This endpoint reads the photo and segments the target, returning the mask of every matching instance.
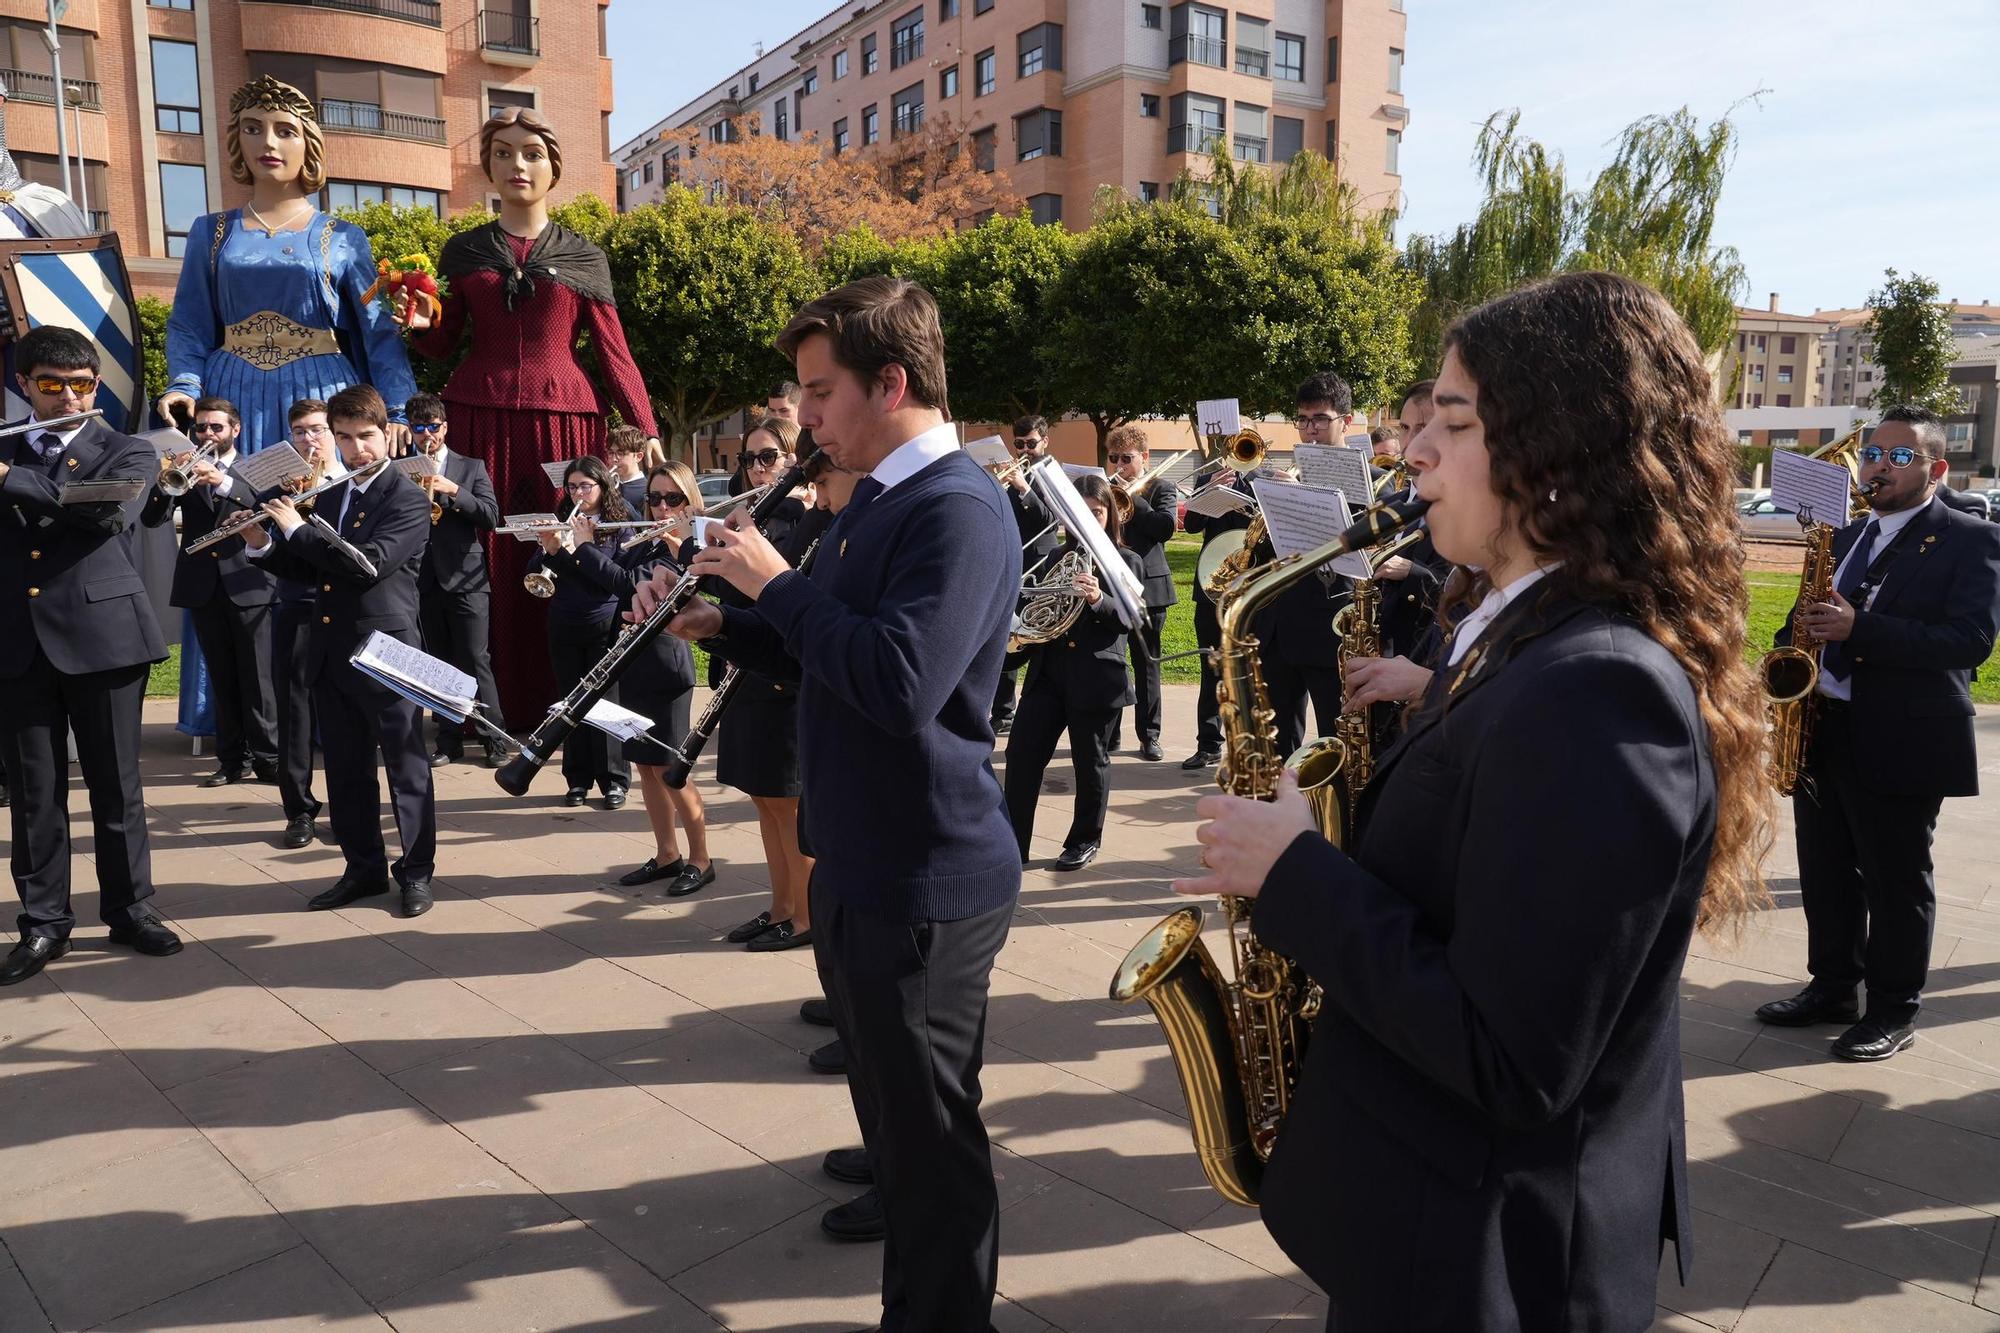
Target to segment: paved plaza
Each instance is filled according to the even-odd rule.
[[[819,1174],[822,1153],[856,1141],[843,1080],[811,1074],[803,1056],[830,1035],[796,1017],[816,988],[809,949],[758,957],[720,943],[719,933],[762,908],[767,885],[748,800],[708,787],[719,882],[673,904],[614,884],[651,851],[640,808],[562,810],[553,772],[527,800],[507,798],[477,765],[439,771],[440,870],[435,911],[405,922],[377,898],[333,914],[301,910],[339,871],[332,846],[284,852],[274,787],[196,788],[213,761],[190,757],[166,700],[148,703],[147,772],[159,906],[189,945],[165,961],[107,948],[96,915],[93,868],[80,856],[77,950],[0,1002],[0,1330],[163,1330],[850,1330],[876,1318],[880,1247],[825,1241],[818,1215],[857,1192]],[[1881,1066],[1846,1066],[1825,1056],[1833,1029],[1763,1030],[1748,1012],[1798,985],[1805,949],[1788,827],[1770,861],[1777,904],[1729,949],[1698,943],[1681,990],[1697,1266],[1693,1285],[1661,1284],[1661,1330],[2000,1331],[2000,820],[2000,712],[1980,721],[1992,796],[1947,804],[1938,849],[1941,906],[1931,992],[1916,1048]],[[1170,901],[1165,880],[1193,864],[1192,803],[1202,791],[1175,762],[1191,749],[1192,688],[1169,687],[1167,764],[1119,755],[1105,856],[1077,875],[1031,870],[994,982],[984,1087],[1003,1211],[998,1329],[1166,1333],[1321,1327],[1325,1303],[1246,1211],[1217,1201],[1195,1167],[1175,1077],[1151,1015],[1107,1003],[1107,979],[1130,943]],[[1045,867],[1069,821],[1069,768],[1053,764],[1036,843]],[[80,787],[73,803],[85,854],[91,847]]]

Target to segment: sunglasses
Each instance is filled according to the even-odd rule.
[[[648,505],[671,507],[681,507],[688,503],[687,496],[680,492],[649,492],[646,497]]]
[[[1039,448],[1044,441],[1039,438],[1031,438],[1016,439],[1014,446],[1017,450],[1027,451]]]
[[[408,429],[413,433],[423,435],[436,434],[444,429],[444,422],[411,422]]]
[[[1899,446],[1886,450],[1879,446],[1869,445],[1859,449],[1858,456],[1862,462],[1870,464],[1881,462],[1886,455],[1891,466],[1899,469],[1907,467],[1918,458],[1931,459],[1930,455],[1920,453],[1908,447]]]
[[[227,430],[227,423],[195,423],[191,429],[191,433],[196,435],[209,434],[224,434]]]
[[[1106,460],[1114,464],[1139,461],[1144,455],[1136,453],[1109,453]]]
[[[37,390],[46,395],[56,395],[62,393],[65,389],[77,395],[85,395],[95,391],[101,380],[96,376],[62,377],[39,376],[32,380]]]
[[[746,454],[746,461],[752,463],[768,467],[776,464],[784,456],[778,449],[766,449],[761,451]]]

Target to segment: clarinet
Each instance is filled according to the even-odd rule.
[[[631,663],[698,594],[699,577],[691,571],[683,574],[659,605],[642,622],[625,627],[610,648],[565,697],[555,703],[535,731],[521,742],[520,752],[494,773],[497,784],[512,796],[524,796],[537,774]],[[818,450],[802,439],[797,463],[761,498],[751,512],[751,523],[761,529],[794,488],[806,480],[810,461]]]
[[[744,673],[738,665],[730,664],[703,713],[677,747],[669,747],[672,758],[662,771],[663,780],[668,787],[677,790],[684,788],[689,779],[692,767],[699,758],[740,686]],[[797,567],[801,574],[808,574],[822,538],[816,537],[801,557]]]

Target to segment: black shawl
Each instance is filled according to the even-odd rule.
[[[497,220],[451,238],[443,247],[438,272],[447,282],[484,269],[500,274],[504,282],[505,304],[512,312],[534,296],[536,279],[545,277],[569,288],[588,300],[616,304],[606,256],[594,243],[551,221],[534,243],[525,262],[517,269],[509,240]]]

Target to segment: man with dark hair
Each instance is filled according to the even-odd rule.
[[[183,945],[146,902],[152,895],[149,842],[139,764],[141,712],[150,665],[168,656],[143,580],[134,564],[130,532],[159,464],[152,446],[92,419],[34,429],[0,441],[0,604],[8,631],[0,637],[0,745],[12,790],[12,872],[23,906],[17,925],[21,939],[0,964],[0,986],[24,981],[67,952],[75,918],[70,898],[69,739],[72,733],[89,801],[99,885],[99,914],[115,943],[155,956],[177,953]],[[94,408],[99,385],[99,352],[85,336],[67,328],[44,324],[13,345],[18,385],[35,422],[53,422]],[[126,482],[134,489],[129,500],[63,503],[66,487],[83,482]]]
[[[999,1211],[978,1088],[989,976],[1019,895],[1020,855],[992,766],[988,710],[1018,592],[1015,526],[996,486],[959,446],[947,413],[942,332],[930,294],[902,279],[879,277],[854,282],[804,306],[778,341],[805,385],[801,419],[836,466],[867,474],[822,540],[811,575],[800,574],[738,514],[720,543],[698,554],[694,569],[726,579],[754,604],[725,610],[698,600],[670,628],[768,677],[800,679],[800,753],[806,833],[818,855],[811,885],[814,946],[822,983],[846,1054],[847,1076],[866,1149],[831,1153],[824,1168],[838,1180],[873,1181],[878,1193],[828,1212],[822,1226],[843,1238],[861,1238],[886,1222],[882,1327],[899,1330],[987,1330],[997,1271]],[[668,582],[661,574],[634,604],[643,615]],[[867,755],[867,781],[856,781],[855,756]]]
[[[1144,427],[1135,422],[1113,428],[1106,440],[1106,458],[1113,484],[1124,489],[1133,507],[1121,527],[1123,545],[1141,560],[1147,622],[1138,633],[1127,635],[1134,683],[1134,715],[1142,761],[1157,762],[1165,757],[1160,743],[1163,691],[1159,659],[1164,622],[1177,594],[1165,547],[1177,529],[1178,488],[1163,476],[1142,487],[1135,485],[1150,470],[1150,455]],[[1118,750],[1116,722],[1109,749]]]
[[[440,471],[432,485],[432,500],[437,508],[419,574],[420,609],[425,650],[473,676],[484,714],[494,728],[505,730],[490,655],[490,573],[480,533],[490,532],[501,523],[498,502],[484,462],[449,450],[445,402],[432,394],[413,395],[406,410],[417,449],[427,454]],[[458,724],[434,715],[435,747],[429,761],[434,768],[464,758],[464,729]],[[487,767],[496,769],[504,760],[504,746],[483,731]],[[620,427],[611,432],[615,454],[621,432],[630,432],[642,453],[646,438],[636,428]]]
[[[264,503],[277,537],[259,525],[245,537],[254,557],[282,576],[316,581],[315,621],[308,628],[307,666],[324,755],[334,835],[347,863],[337,884],[308,900],[310,910],[327,910],[387,891],[392,873],[399,885],[404,916],[419,916],[431,907],[436,834],[432,783],[418,706],[366,677],[349,662],[376,629],[412,646],[421,643],[417,575],[429,530],[429,505],[416,483],[395,468],[385,466],[324,493],[315,511],[335,532],[309,523],[285,497]],[[388,457],[387,410],[378,392],[366,385],[342,389],[327,405],[327,417],[349,472],[359,473]],[[381,803],[375,772],[377,750],[388,778],[403,856],[388,866],[380,827]]]
[[[168,494],[157,478],[139,517],[146,528],[171,523],[176,510],[181,511],[181,550],[175,560],[170,605],[188,610],[211,682],[216,717],[218,769],[200,784],[212,788],[244,781],[252,775],[265,782],[277,781],[277,764],[272,675],[274,581],[268,572],[247,558],[240,537],[192,554],[185,547],[258,499],[232,471],[239,459],[240,416],[235,406],[223,397],[205,396],[195,401],[191,429],[197,454],[180,464],[193,482],[181,495]]]
[[[1054,525],[1054,516],[1026,482],[1025,468],[1048,453],[1049,424],[1044,416],[1031,414],[1016,419],[1012,428],[1014,446],[1020,466],[1008,475],[1004,484],[1021,542],[1021,564],[1024,575],[1046,569],[1064,545],[1064,533]],[[997,737],[1010,731],[1015,710],[1020,668],[1027,662],[1027,653],[1008,655],[1003,662],[992,707],[991,725]]]
[[[644,516],[646,512],[645,495],[647,484],[646,455],[649,441],[642,430],[622,423],[607,432],[607,446],[612,472],[627,506],[635,516]]]
[[[1431,419],[1435,411],[1433,396],[1436,380],[1426,379],[1412,385],[1404,396],[1399,412],[1397,424],[1400,430],[1399,452],[1409,444]]]
[[[779,419],[797,422],[801,391],[797,383],[787,380],[778,385],[767,398],[765,419]]]

